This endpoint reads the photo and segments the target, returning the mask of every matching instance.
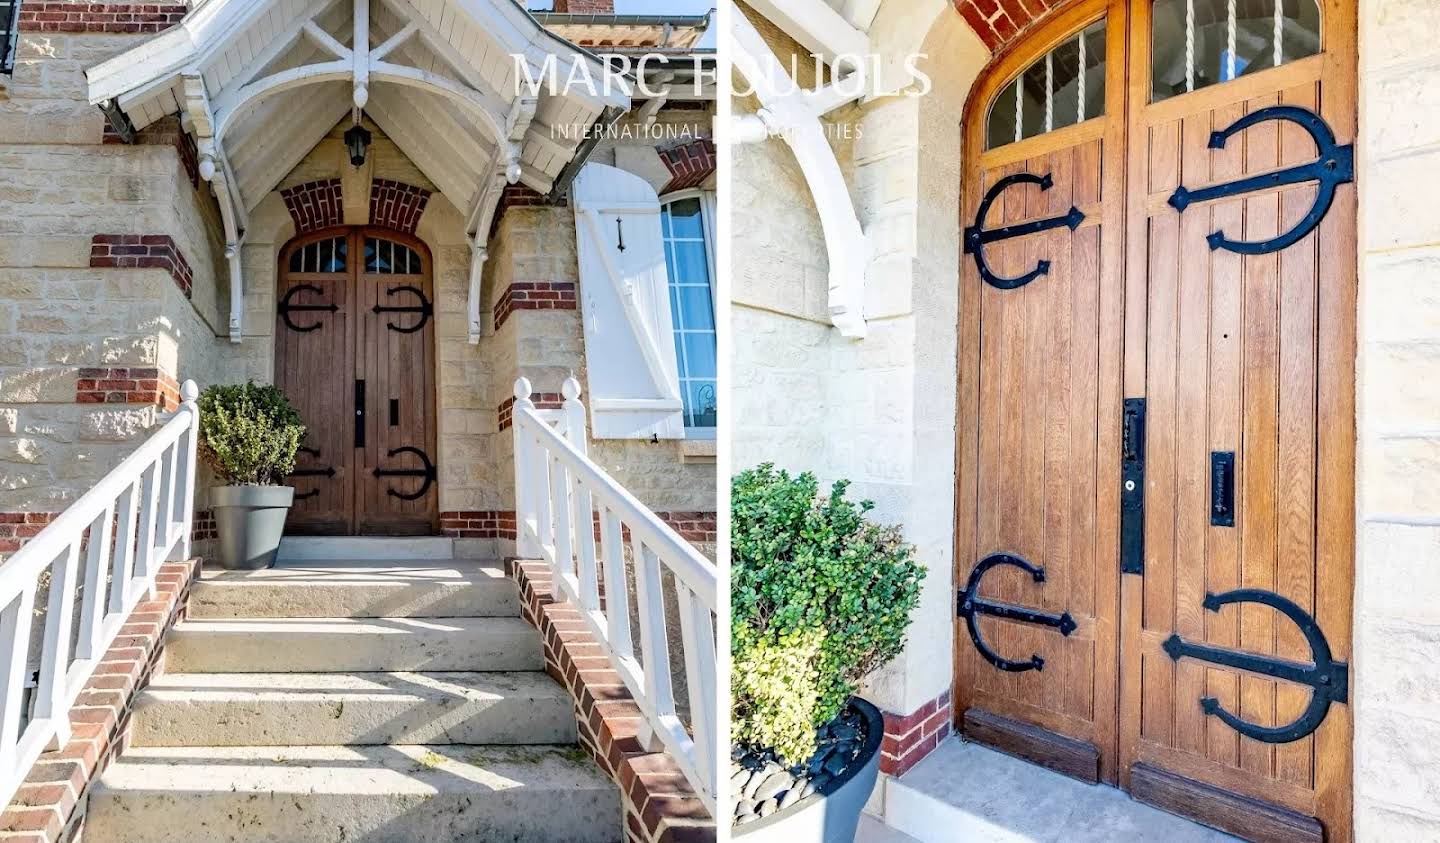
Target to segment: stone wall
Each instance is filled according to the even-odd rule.
[[[179,138],[178,121],[168,117],[143,131],[134,146],[117,144],[105,133],[103,115],[87,102],[83,70],[130,47],[146,34],[118,34],[85,21],[42,28],[43,20],[23,22],[14,76],[0,79],[0,512],[52,513],[63,508],[122,458],[173,402],[177,382],[190,377],[205,383],[216,374],[218,303],[228,295],[216,273],[220,237],[217,207],[207,189],[199,189]],[[0,554],[14,549],[14,542],[3,542]]]
[[[1353,699],[1355,720],[1355,821],[1358,840],[1416,840],[1440,838],[1440,676],[1432,667],[1440,658],[1440,213],[1432,196],[1417,186],[1433,183],[1440,155],[1440,5],[1429,0],[1360,0],[1360,131],[1356,179],[1360,195],[1360,272],[1357,379],[1358,403],[1357,536]]]

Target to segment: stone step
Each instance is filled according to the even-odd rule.
[[[436,744],[497,745],[574,743],[577,736],[572,701],[567,691],[541,672],[397,672],[393,673],[218,673],[169,673],[156,677],[137,697],[131,725],[131,746],[254,746]]]
[[[393,745],[370,747],[132,747],[108,767],[91,791],[85,829],[86,843],[281,843],[353,843],[357,841],[452,841],[459,843],[498,841],[607,843],[623,836],[618,790],[583,752],[573,747],[482,747]]]
[[[355,536],[351,537],[286,537],[282,539],[276,558],[281,561],[338,560],[358,561],[363,560],[445,560],[454,558],[453,539],[446,537],[379,537]]]
[[[172,673],[300,673],[414,671],[535,671],[544,669],[540,633],[520,618],[319,618],[315,619],[208,619],[180,621],[169,633],[166,644],[166,671]]]
[[[228,571],[208,565],[192,591],[187,610],[190,618],[246,618],[517,617],[521,611],[517,585],[505,576],[502,563],[486,561],[423,560],[391,561],[289,560],[262,571]]]

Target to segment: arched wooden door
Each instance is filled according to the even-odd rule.
[[[966,113],[957,544],[957,716],[966,735],[1085,779],[1120,784],[1137,797],[1255,840],[1349,840],[1351,715],[1348,687],[1353,560],[1355,205],[1352,144],[1356,133],[1354,10],[1338,0],[1081,0],[1062,9],[994,61],[979,83]]]
[[[293,240],[280,253],[275,352],[276,382],[299,410],[309,430],[292,479],[298,493],[286,529],[296,535],[425,535],[438,529],[433,291],[431,258],[421,241],[389,230],[345,227],[314,232]]]

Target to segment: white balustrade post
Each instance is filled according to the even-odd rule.
[[[77,540],[67,545],[52,566],[48,608],[43,627],[41,661],[34,705],[34,718],[50,721],[53,734],[47,746],[48,750],[57,750],[69,741],[71,732],[68,714],[69,698],[65,685],[71,649],[71,628],[77,576],[79,544]]]
[[[583,610],[592,611],[599,609],[599,594],[596,545],[596,524],[592,494],[583,484],[576,484],[571,497],[572,514],[571,518],[575,531],[575,553],[578,565],[579,601]],[[588,436],[585,407],[580,400],[581,386],[575,378],[569,377],[562,384],[564,422],[566,439],[583,455],[588,455]]]
[[[197,469],[197,452],[200,424],[200,414],[197,401],[200,392],[195,381],[187,379],[181,386],[182,412],[188,411],[190,415],[190,424],[181,440],[182,444],[178,452],[182,474],[178,487],[180,494],[178,502],[179,509],[178,518],[181,524],[178,558],[182,561],[190,559],[191,555]]]
[[[528,442],[528,435],[523,431],[522,411],[534,409],[531,384],[527,378],[521,377],[514,384],[511,425],[513,434],[516,520],[516,553],[518,557],[532,559],[539,557],[539,548],[535,537],[529,532],[528,525],[536,519],[535,497],[539,490],[534,478],[528,474],[535,470],[533,450]]]

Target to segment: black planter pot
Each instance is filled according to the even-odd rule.
[[[857,697],[850,700],[849,705],[860,713],[866,722],[866,735],[863,747],[855,762],[822,793],[816,792],[785,809],[762,819],[733,828],[732,838],[747,843],[853,843],[862,811],[876,784],[884,726],[882,715],[873,705]]]
[[[289,509],[293,501],[294,491],[293,487],[246,485],[211,488],[211,501],[219,542],[219,557],[224,568],[232,570],[252,570],[268,568],[274,564]]]

